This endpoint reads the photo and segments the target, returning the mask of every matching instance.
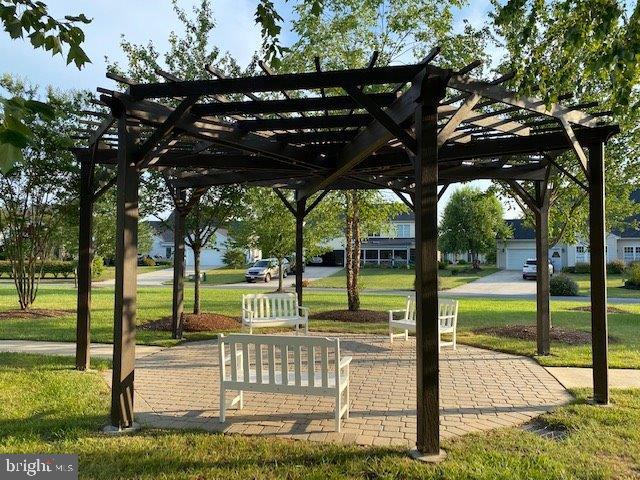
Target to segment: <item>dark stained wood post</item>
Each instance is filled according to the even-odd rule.
[[[118,120],[117,208],[116,227],[116,263],[115,286],[113,366],[111,412],[111,427],[118,429],[130,428],[134,426],[134,384],[137,264],[138,191],[139,176],[137,168],[133,162],[134,139],[136,134],[127,124],[126,116],[123,114]]]
[[[303,198],[296,201],[296,244],[295,251],[296,255],[295,262],[295,287],[299,305],[303,305],[303,289],[304,247],[304,239],[303,235],[306,204],[306,198]]]
[[[172,338],[177,339],[181,338],[183,329],[182,318],[184,306],[184,286],[185,264],[185,221],[186,213],[184,210],[185,190],[180,188],[177,200],[182,204],[182,208],[175,207],[173,216],[174,224],[173,232],[174,236],[173,275],[172,325]]]
[[[589,223],[590,237],[590,250],[591,266],[590,270],[591,288],[591,316],[592,338],[593,376],[594,402],[601,404],[608,404],[609,400],[608,373],[608,340],[607,307],[606,254],[605,207],[604,142],[599,142],[589,147],[589,203],[590,219]]]
[[[536,235],[536,260],[537,264],[536,275],[536,283],[537,293],[536,297],[537,305],[536,316],[537,322],[537,351],[538,355],[549,355],[550,351],[550,305],[549,301],[550,293],[549,259],[548,260],[549,240],[549,199],[548,190],[546,182],[537,181],[535,185],[535,193],[537,208],[533,209],[535,219]]]
[[[417,360],[417,455],[435,458],[441,455],[439,429],[439,360],[438,341],[439,331],[438,308],[438,276],[437,247],[438,231],[437,224],[438,178],[437,107],[446,86],[445,80],[439,77],[428,77],[422,84],[422,95],[415,114],[415,127],[418,151],[414,161],[416,182],[414,204],[416,223],[416,338]]]
[[[92,262],[93,257],[92,234],[94,191],[94,162],[89,160],[81,160],[79,210],[79,246],[77,276],[78,287],[77,308],[76,353],[76,370],[87,370],[90,366],[90,321]]]

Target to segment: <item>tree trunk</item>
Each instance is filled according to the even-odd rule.
[[[200,277],[201,273],[200,270],[200,266],[201,246],[197,244],[193,244],[192,248],[194,256],[194,297],[193,314],[201,314],[200,286]]]
[[[282,259],[278,259],[279,265],[278,285],[277,293],[278,292],[282,292],[284,291],[283,286],[283,261]]]
[[[358,278],[360,267],[360,237],[357,200],[353,192],[346,192],[346,227],[345,231],[346,243],[346,267],[348,306],[349,311],[355,311],[359,310],[360,306],[358,283]]]

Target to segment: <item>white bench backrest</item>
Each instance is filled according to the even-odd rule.
[[[454,327],[457,321],[458,301],[451,299],[439,299],[439,318],[441,327]],[[416,321],[416,304],[414,296],[408,296],[407,300],[405,316],[404,320],[414,322]]]
[[[227,336],[220,335],[218,340],[221,370],[221,377],[224,381],[262,384],[267,385],[301,386],[310,387],[329,387],[329,372],[333,371],[335,380],[339,378],[340,344],[338,338],[261,335],[231,334]],[[316,372],[320,374],[317,379]]]
[[[243,309],[253,311],[253,319],[268,318],[290,318],[298,316],[298,306],[297,295],[292,293],[283,293],[281,294],[251,294],[243,295],[242,300]],[[243,318],[248,318],[248,314],[243,310]]]

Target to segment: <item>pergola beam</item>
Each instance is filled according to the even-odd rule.
[[[372,68],[316,72],[296,73],[235,78],[222,78],[215,80],[198,80],[169,83],[154,83],[133,85],[129,87],[129,92],[135,99],[170,97],[175,97],[239,94],[255,92],[272,92],[286,90],[304,90],[336,88],[352,85],[370,85],[391,84],[408,81],[424,68],[424,65],[400,65]]]

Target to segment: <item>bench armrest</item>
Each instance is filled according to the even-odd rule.
[[[349,366],[352,360],[352,356],[348,356],[341,359],[339,365],[339,369],[341,370],[346,367]]]
[[[392,321],[394,320],[394,314],[399,313],[406,313],[406,309],[401,309],[399,310],[390,310],[388,311],[389,315],[389,320]]]
[[[242,308],[243,314],[246,313],[247,313],[249,318],[253,318],[253,311],[250,309],[248,309]]]
[[[308,317],[309,311],[309,307],[303,306],[298,306],[298,307],[300,314],[306,316],[304,317]]]

